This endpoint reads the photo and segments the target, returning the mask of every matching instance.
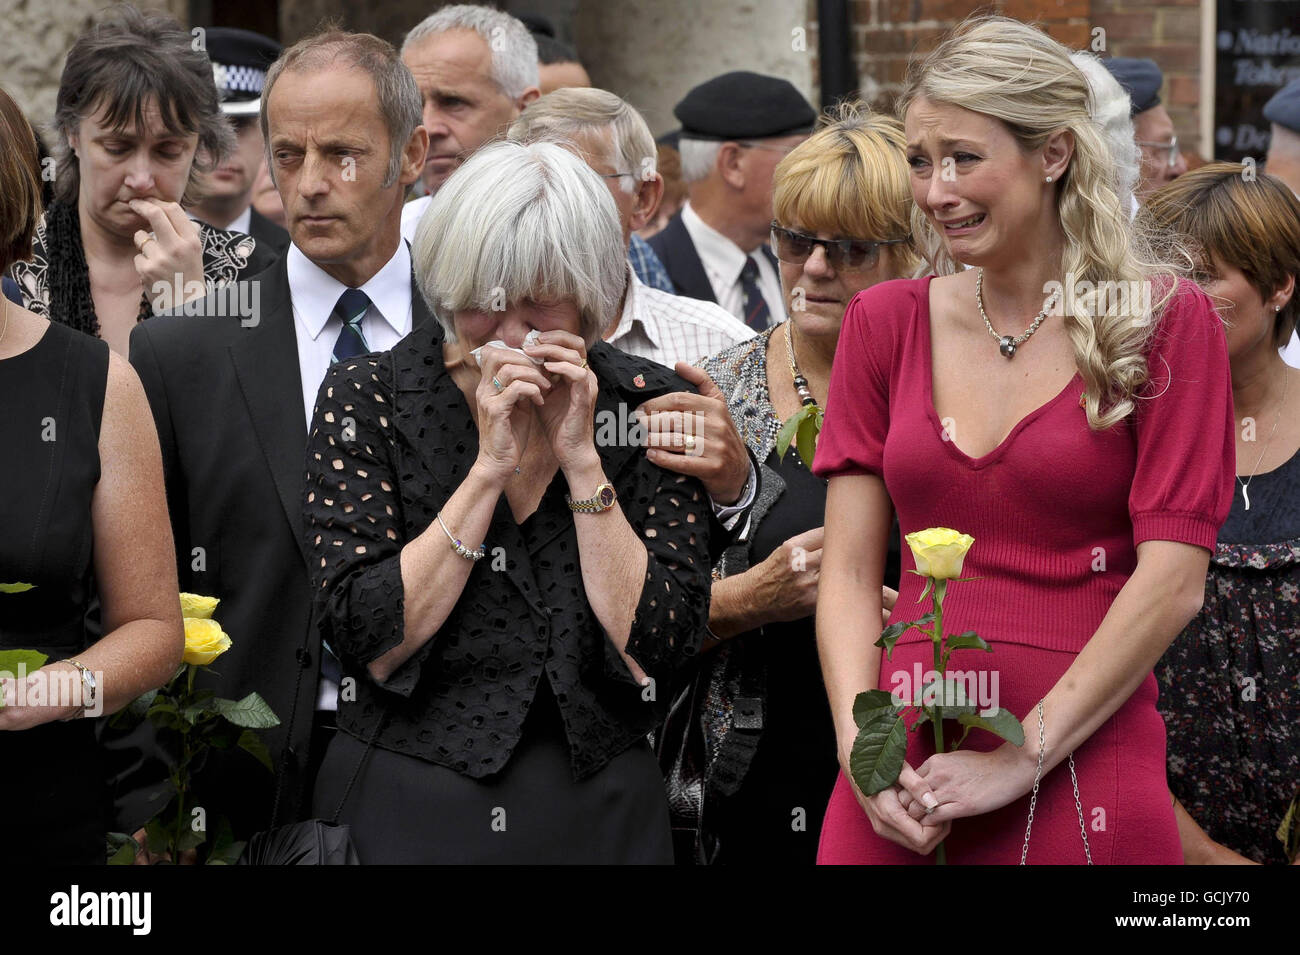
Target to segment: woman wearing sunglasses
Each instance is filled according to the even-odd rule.
[[[702,363],[726,397],[736,428],[761,465],[761,489],[741,541],[725,552],[715,571],[703,683],[712,697],[702,708],[707,736],[719,755],[705,784],[704,823],[718,862],[814,863],[822,815],[837,775],[836,737],[818,666],[813,620],[821,555],[826,482],[814,476],[793,447],[782,457],[775,449],[782,424],[812,401],[823,407],[844,310],[858,292],[876,283],[910,274],[921,260],[909,237],[910,204],[902,127],[894,120],[848,104],[778,164],[774,177],[772,245],[780,261],[780,278],[791,319]],[[717,719],[718,704],[751,717]],[[897,557],[887,582],[897,583]]]

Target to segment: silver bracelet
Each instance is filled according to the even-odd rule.
[[[486,553],[485,544],[475,549],[468,548],[461,540],[454,537],[443,520],[439,511],[436,518],[451,544],[452,548],[457,555],[472,562],[476,562],[484,557]]]

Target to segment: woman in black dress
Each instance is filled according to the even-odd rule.
[[[648,463],[628,410],[652,395],[685,388],[667,368],[620,353],[599,338],[616,311],[626,268],[616,210],[607,188],[582,160],[554,144],[503,143],[480,150],[442,186],[422,221],[412,252],[418,281],[439,323],[418,329],[389,352],[338,363],[321,386],[308,452],[307,539],[323,636],[344,664],[338,728],[317,778],[315,812],[349,823],[362,863],[524,862],[669,863],[672,855],[663,782],[647,741],[673,671],[698,648],[708,614],[708,498],[698,481]]]
[[[781,457],[775,445],[782,423],[811,401],[823,407],[843,313],[855,294],[878,282],[907,275],[920,261],[908,237],[910,200],[902,128],[896,121],[847,104],[818,131],[784,158],[775,171],[773,241],[791,320],[707,359],[702,365],[726,397],[735,426],[762,467],[761,486],[744,540],[726,551],[716,571],[706,650],[708,692],[702,706],[712,760],[704,789],[703,825],[714,862],[814,864],[823,812],[838,774],[835,733],[818,663],[814,626],[827,482],[812,474],[793,446]],[[897,531],[892,535],[885,580],[896,587],[899,570]],[[761,715],[758,727],[735,720],[736,699]]]
[[[1289,340],[1300,312],[1295,286],[1300,279],[1300,202],[1282,181],[1267,175],[1248,177],[1244,165],[1214,162],[1184,175],[1154,194],[1142,210],[1159,225],[1187,237],[1202,254],[1198,281],[1215,302],[1225,322],[1237,426],[1237,489],[1209,565],[1203,608],[1158,662],[1159,707],[1167,728],[1167,772],[1187,864],[1282,863],[1288,861],[1276,833],[1291,801],[1300,793],[1300,371],[1284,363],[1277,349]]]
[[[58,135],[54,199],[38,223],[31,255],[12,270],[27,308],[42,316],[104,339],[114,351],[126,357],[129,334],[136,322],[202,297],[215,288],[256,274],[272,264],[277,255],[242,233],[221,231],[189,219],[179,203],[197,198],[202,172],[217,165],[234,147],[234,134],[220,107],[208,55],[194,46],[192,35],[171,18],[122,5],[90,27],[69,51],[60,81],[53,124]]]
[[[134,370],[101,342],[0,300],[0,440],[10,464],[0,471],[0,500],[4,501],[5,528],[0,537],[0,650],[35,650],[50,660],[33,674],[0,674],[0,751],[9,770],[0,789],[0,817],[20,824],[33,842],[21,855],[49,865],[104,863],[105,853],[104,777],[90,717],[113,712],[170,677],[180,664],[183,640],[171,535],[163,491],[161,457],[149,405]],[[40,206],[36,144],[29,125],[7,94],[0,95],[0,270],[28,253]],[[84,620],[94,590],[100,595],[104,636],[91,644]]]

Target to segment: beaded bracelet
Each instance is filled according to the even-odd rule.
[[[476,549],[472,549],[463,544],[460,540],[454,537],[443,520],[439,511],[437,517],[438,522],[451,543],[452,548],[457,555],[472,562],[476,562],[484,557],[486,553],[485,544]]]

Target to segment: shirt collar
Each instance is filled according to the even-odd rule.
[[[749,256],[731,240],[704,222],[687,201],[682,210],[682,220],[696,248],[698,255],[705,266],[712,269],[729,281],[735,281],[739,276]]]
[[[232,231],[250,234],[252,205],[250,205],[226,227],[227,231]]]
[[[652,310],[647,305],[645,292],[646,286],[639,278],[630,263],[626,263],[628,279],[622,312],[614,333],[608,340],[612,344],[632,331],[634,324],[640,323],[653,347],[659,348],[661,332]]]
[[[286,257],[286,266],[292,304],[313,341],[319,336],[346,286],[330,275],[313,262],[295,245],[291,244]],[[403,239],[391,259],[361,287],[386,323],[401,337],[409,331],[408,322],[412,303],[411,262],[407,244]]]

